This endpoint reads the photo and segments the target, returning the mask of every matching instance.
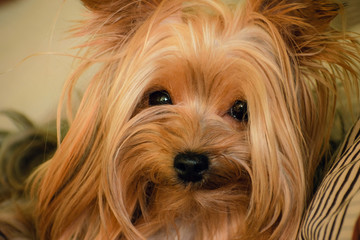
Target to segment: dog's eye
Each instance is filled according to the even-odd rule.
[[[230,109],[229,111],[229,115],[239,121],[243,122],[247,122],[248,120],[247,103],[246,101],[240,100],[236,100],[234,104]]]
[[[149,97],[149,104],[150,106],[161,105],[169,104],[172,105],[172,101],[170,96],[168,92],[164,90],[160,91],[156,91],[150,94]]]

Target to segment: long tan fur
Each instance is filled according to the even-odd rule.
[[[93,64],[101,64],[100,69],[90,81],[70,128],[52,159],[40,166],[30,179],[31,203],[35,209],[31,214],[38,239],[187,239],[295,239],[310,190],[315,168],[326,149],[333,118],[337,92],[336,81],[341,82],[350,93],[350,88],[358,89],[357,66],[360,45],[350,36],[330,28],[329,23],[341,9],[342,5],[325,0],[314,1],[310,0],[247,0],[226,4],[222,1],[140,0],[82,0],[88,9],[88,19],[77,31],[77,35],[89,35],[89,41],[83,46],[88,50],[78,70],[68,81],[63,94],[70,96],[72,89],[80,75]],[[185,151],[205,152],[209,157],[211,167],[201,183],[182,184],[173,168],[173,160],[176,154]],[[247,100],[249,118],[248,122],[239,122],[228,115],[229,109],[238,98]],[[171,96],[174,105],[148,106],[147,99],[152,91],[166,89]],[[12,227],[2,230],[3,232],[12,237]]]

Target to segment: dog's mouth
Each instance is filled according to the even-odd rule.
[[[230,173],[219,172],[215,169],[213,169],[206,173],[205,173],[202,180],[198,182],[192,183],[188,183],[191,189],[198,190],[202,190],[213,191],[231,187],[233,188],[236,186],[237,191],[246,192],[250,192],[251,187],[251,183],[249,175],[246,171],[241,171],[241,175],[234,175]]]
[[[157,215],[166,212],[170,212],[174,219],[182,217],[183,213],[197,214],[197,211],[207,211],[211,212],[222,211],[233,211],[230,209],[236,209],[240,206],[246,208],[251,194],[251,183],[249,175],[245,170],[241,175],[236,178],[230,179],[230,173],[226,176],[217,172],[214,168],[205,173],[201,181],[183,181],[179,179],[172,184],[156,183],[150,181],[143,185],[143,195],[139,197],[131,216],[131,221],[133,225],[144,224],[145,219],[162,218]],[[217,208],[224,208],[225,209],[217,210]],[[186,209],[191,207],[192,210]]]

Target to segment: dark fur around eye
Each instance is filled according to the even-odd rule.
[[[149,106],[163,105],[167,104],[172,105],[172,101],[170,96],[168,92],[164,90],[160,90],[162,91],[156,91],[150,94],[149,97]]]
[[[247,102],[243,100],[236,100],[233,105],[229,110],[228,114],[235,119],[241,122],[247,122],[248,120],[248,115]]]

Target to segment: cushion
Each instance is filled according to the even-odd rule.
[[[323,239],[330,240],[334,239],[349,240],[359,240],[360,204],[360,118],[349,132],[346,137],[336,156],[333,164],[329,171],[324,178],[304,215],[302,223],[299,232],[298,239],[307,239],[312,240]]]

